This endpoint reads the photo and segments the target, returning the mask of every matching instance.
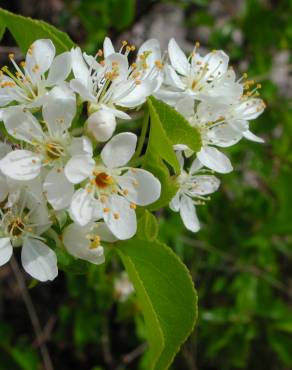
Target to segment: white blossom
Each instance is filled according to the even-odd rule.
[[[157,97],[163,100],[170,105],[175,106],[180,103],[186,98],[190,97],[195,100],[217,102],[231,103],[239,99],[243,91],[242,85],[237,81],[233,70],[228,68],[229,58],[222,50],[215,50],[203,57],[197,51],[199,45],[196,45],[192,53],[188,58],[180,48],[174,39],[171,39],[168,46],[168,52],[171,64],[166,65],[164,69],[165,73],[164,83],[160,89],[156,94]]]
[[[13,53],[8,55],[15,69],[15,73],[11,72],[7,67],[3,67],[0,76],[0,106],[4,107],[11,102],[15,102],[28,108],[33,108],[41,106],[45,101],[47,91],[54,86],[61,84],[65,81],[69,74],[71,69],[71,56],[69,52],[65,52],[55,57],[55,47],[51,40],[47,39],[40,39],[33,43],[28,50],[25,61],[21,62],[19,67],[15,61]]]
[[[136,205],[148,205],[159,199],[161,188],[160,182],[149,172],[145,170],[126,166],[134,154],[137,140],[136,134],[128,133],[122,133],[113,137],[102,149],[100,161],[96,161],[89,156],[82,155],[73,157],[67,164],[65,168],[65,174],[70,182],[77,184],[85,181],[85,185],[76,191],[72,199],[70,209],[70,213],[73,220],[82,226],[86,225],[91,221],[103,218],[111,232],[119,239],[127,239],[133,236],[136,232],[136,218],[135,211]]]
[[[196,232],[200,229],[200,225],[196,211],[196,205],[204,204],[209,198],[205,196],[218,190],[220,182],[215,176],[206,174],[202,170],[202,164],[196,158],[193,162],[188,173],[184,168],[184,160],[182,154],[178,152],[178,158],[180,163],[181,171],[180,175],[177,177],[176,181],[179,187],[178,191],[172,200],[169,205],[172,210],[179,213],[186,228],[192,232]]]
[[[85,226],[81,226],[75,223],[73,223],[66,227],[63,234],[63,240],[65,247],[70,254],[79,259],[82,259],[94,264],[98,265],[104,262],[105,259],[104,254],[104,249],[101,243],[103,241],[112,243],[112,242],[118,241],[103,222],[91,222]]]
[[[104,40],[104,49],[98,51],[95,58],[86,54],[81,52],[80,48],[76,48],[71,51],[72,55],[72,67],[75,78],[70,81],[70,85],[73,90],[80,95],[83,100],[89,102],[89,119],[87,123],[89,131],[100,141],[105,141],[109,139],[109,135],[115,131],[115,121],[116,117],[123,119],[130,119],[130,116],[124,110],[134,108],[144,103],[146,98],[159,88],[162,82],[162,70],[161,53],[158,41],[154,39],[146,41],[139,50],[136,61],[130,65],[128,61],[128,54],[136,48],[124,42],[122,48],[116,53],[109,37]],[[96,112],[101,110],[107,112],[100,114]],[[105,127],[107,122],[110,127]]]
[[[47,171],[44,182],[44,188],[47,198],[53,207],[57,210],[65,208],[69,205],[74,191],[74,186],[65,177],[63,169],[65,164],[72,155],[83,154],[92,154],[92,146],[90,141],[86,137],[74,138],[69,131],[71,124],[76,112],[76,102],[74,93],[64,86],[62,87],[54,87],[50,92],[46,102],[41,110],[45,124],[41,125],[34,115],[29,111],[12,107],[5,111],[4,116],[4,124],[6,129],[11,136],[26,143],[26,149],[17,149],[7,154],[0,162],[0,170],[9,178],[20,181],[28,181],[34,179],[40,175],[43,167]]]
[[[122,302],[126,302],[130,296],[134,293],[134,287],[129,278],[128,274],[124,271],[115,279],[114,286],[114,294],[118,301]]]
[[[35,197],[35,193],[27,189],[20,194],[18,199],[11,208],[7,209],[0,208],[0,267],[8,262],[12,255],[14,247],[21,247],[21,258],[22,264],[26,272],[39,281],[54,280],[58,273],[56,254],[45,244],[45,239],[40,235],[50,227],[51,223],[49,219],[48,212],[44,199],[41,201]]]

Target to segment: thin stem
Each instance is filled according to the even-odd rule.
[[[12,257],[10,263],[17,282],[24,302],[31,321],[36,338],[36,341],[39,347],[43,362],[45,370],[54,370],[50,355],[47,347],[45,343],[41,339],[44,337],[40,322],[28,290],[22,273],[19,268],[16,258]]]
[[[121,370],[125,369],[125,366],[129,365],[135,360],[143,354],[148,347],[148,343],[146,342],[144,342],[131,352],[123,356],[122,360],[122,364],[117,367],[116,370]]]

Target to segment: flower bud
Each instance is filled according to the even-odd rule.
[[[90,115],[87,121],[87,131],[94,136],[94,137],[97,141],[104,142],[110,139],[114,132],[116,127],[116,120],[114,114],[108,111],[102,109]]]

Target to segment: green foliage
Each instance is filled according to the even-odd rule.
[[[85,35],[86,39],[85,46],[88,52],[95,52],[98,45],[101,45],[105,36],[125,29],[131,25],[135,16],[136,0],[94,0],[78,1],[74,2],[67,0],[68,5],[67,10],[69,13],[67,22],[69,22],[70,18],[78,16],[86,32]]]
[[[145,319],[145,325],[147,329],[147,336],[150,347],[148,358],[149,364],[147,368],[155,370],[164,370],[168,369],[175,355],[192,330],[197,316],[197,300],[192,281],[186,268],[174,253],[165,245],[157,241],[148,241],[136,237],[128,241],[121,243],[117,250],[121,258],[134,285]]]
[[[153,119],[157,120],[156,116],[157,115],[165,133],[173,145],[178,144],[182,144],[186,145],[195,152],[199,152],[201,145],[201,136],[197,129],[191,126],[189,122],[180,114],[176,110],[165,103],[153,97],[149,97],[149,107],[151,107],[151,111],[153,116]],[[156,136],[157,146],[160,145],[159,141]],[[154,111],[156,114],[154,116]],[[159,135],[159,132],[156,133]]]
[[[164,126],[164,121],[162,121],[162,118],[157,111],[156,106],[152,103],[157,100],[148,98],[148,103],[151,121],[151,126],[148,145],[145,162],[147,162],[147,154],[151,153],[162,158],[170,165],[171,165],[176,172],[180,172],[179,164],[172,146],[172,142],[167,133]]]
[[[154,241],[157,237],[158,235],[159,227],[158,222],[155,216],[147,210],[145,210],[139,218],[138,221],[138,227],[137,236],[141,239],[150,241]]]
[[[154,175],[158,177],[162,185],[162,193],[160,199],[156,202],[147,208],[151,210],[156,210],[167,205],[176,193],[177,187],[172,176],[167,166],[164,161],[174,170],[176,174],[181,170],[173,148],[174,144],[185,144],[195,151],[200,150],[200,135],[196,129],[190,126],[186,119],[172,108],[166,104],[152,97],[148,98],[148,105],[151,125],[148,144],[145,156],[143,162],[143,167],[151,171]]]
[[[26,52],[29,47],[33,41],[37,39],[44,38],[50,38],[54,43],[58,53],[71,49],[75,45],[66,33],[60,31],[46,22],[35,20],[19,15],[14,14],[6,10],[0,8],[0,39],[2,38],[4,31],[5,27],[8,29],[23,52]]]

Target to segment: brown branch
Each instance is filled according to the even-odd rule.
[[[121,364],[115,369],[118,370],[122,370],[126,368],[124,367],[130,364],[136,359],[142,355],[148,347],[148,343],[146,342],[144,342],[131,352],[127,354],[122,357],[122,364]]]
[[[17,282],[24,302],[29,316],[31,321],[36,338],[36,343],[38,344],[42,358],[44,367],[45,370],[54,370],[53,366],[48,349],[45,343],[41,340],[44,336],[42,328],[34,306],[28,290],[26,285],[25,280],[16,260],[14,257],[12,257],[10,263]]]

